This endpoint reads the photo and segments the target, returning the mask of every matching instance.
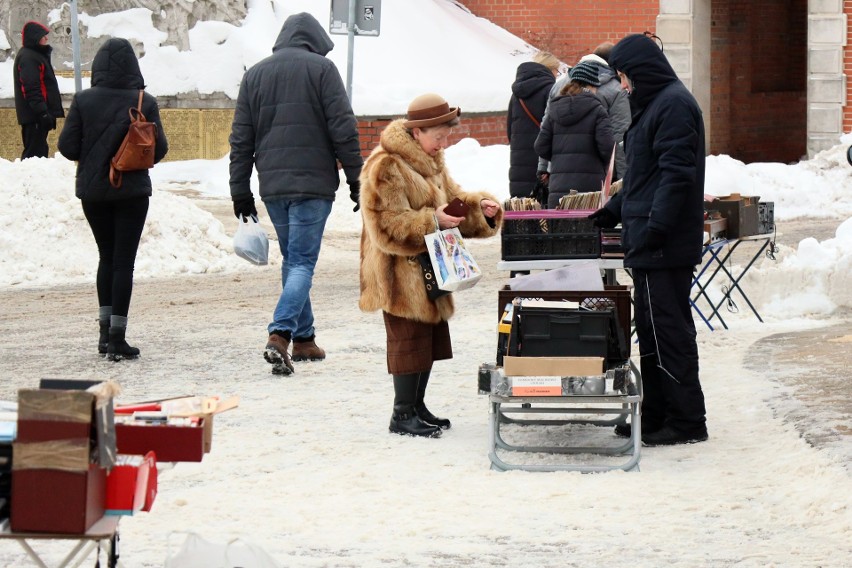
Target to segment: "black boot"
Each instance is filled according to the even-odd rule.
[[[140,353],[139,349],[131,346],[126,342],[125,337],[127,318],[123,316],[117,316],[113,315],[110,322],[108,346],[107,347],[107,359],[114,361],[119,361],[123,359],[135,359],[139,357]]]
[[[427,423],[420,419],[415,410],[413,405],[410,404],[406,405],[394,405],[392,416],[389,426],[389,432],[397,434],[434,438],[441,437],[442,431],[440,428]]]
[[[420,372],[417,388],[417,395],[415,405],[415,409],[419,417],[427,423],[438,427],[444,430],[451,428],[451,422],[449,419],[437,417],[428,410],[424,403],[425,393],[430,376],[430,371]]]
[[[99,306],[99,330],[98,353],[104,355],[107,353],[109,337],[110,318],[112,314],[112,306]]]
[[[442,432],[439,427],[426,423],[418,416],[413,404],[417,395],[418,373],[402,375],[393,375],[394,389],[395,394],[393,411],[388,430],[392,433],[424,437],[440,437]]]

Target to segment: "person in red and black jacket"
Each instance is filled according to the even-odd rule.
[[[20,159],[32,157],[48,157],[47,138],[49,131],[56,128],[56,118],[65,117],[57,81],[50,59],[52,48],[48,43],[49,29],[38,22],[30,21],[25,24],[22,30],[22,46],[15,58],[13,74],[17,118],[22,130],[22,139],[24,148]]]

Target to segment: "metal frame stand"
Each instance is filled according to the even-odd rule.
[[[631,369],[634,380],[628,383],[626,392],[611,393],[597,396],[589,395],[579,395],[555,397],[520,397],[489,395],[490,406],[489,417],[489,457],[492,469],[498,471],[517,470],[547,472],[562,471],[575,471],[590,473],[617,470],[638,471],[641,446],[641,375],[631,360]],[[625,423],[628,415],[631,419],[631,438],[624,443],[617,439],[614,444],[589,446],[570,445],[562,446],[546,446],[518,445],[508,442],[501,432],[501,424],[513,424],[521,426],[560,426],[584,424],[609,427]],[[555,464],[537,464],[510,462],[505,452],[562,454],[568,455],[585,454],[610,456],[627,455],[626,461],[616,464],[583,464],[570,462]],[[586,415],[614,415],[611,419],[568,418],[562,419],[535,418],[538,416],[551,414]],[[530,418],[512,418],[507,414],[522,414]],[[502,450],[506,459],[497,454]]]
[[[70,534],[38,533],[18,533],[5,530],[0,533],[0,539],[14,540],[18,542],[33,562],[40,568],[49,568],[29,542],[35,540],[66,540],[77,541],[63,560],[58,564],[56,568],[78,568],[84,563],[98,546],[102,546],[106,552],[107,568],[121,568],[122,564],[118,560],[118,546],[119,536],[117,528],[119,517],[105,516],[94,524],[85,534],[78,535]]]

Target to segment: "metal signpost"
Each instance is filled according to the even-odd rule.
[[[380,32],[381,0],[331,0],[331,11],[329,31],[333,34],[348,35],[347,73],[346,90],[351,104],[353,96],[352,91],[352,85],[354,50],[354,35],[378,36]]]
[[[70,0],[72,49],[73,57],[74,74],[75,82],[75,91],[78,92],[82,90],[81,64],[80,49],[80,42],[78,26],[77,0]]]

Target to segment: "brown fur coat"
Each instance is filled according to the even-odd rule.
[[[424,151],[403,125],[401,118],[389,124],[382,133],[380,145],[375,148],[362,169],[360,202],[363,219],[360,260],[360,309],[364,311],[382,310],[396,316],[428,323],[438,323],[451,317],[454,310],[452,293],[431,302],[426,294],[419,263],[415,256],[426,251],[424,236],[435,231],[434,213],[436,208],[458,197],[470,205],[469,213],[458,228],[465,238],[488,237],[496,234],[502,221],[502,210],[493,219],[494,227],[489,225],[480,207],[480,200],[488,198],[499,204],[498,198],[483,192],[465,192],[451,178],[445,167],[443,149],[433,158]]]

